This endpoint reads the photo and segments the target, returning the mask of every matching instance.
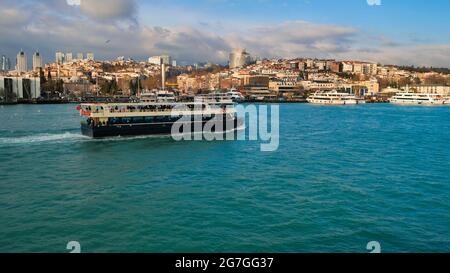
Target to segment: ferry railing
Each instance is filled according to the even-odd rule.
[[[188,112],[203,111],[207,110],[212,111],[216,111],[218,110],[224,113],[231,112],[229,111],[233,109],[217,107],[212,107],[208,108],[204,107],[200,109],[194,108],[189,108],[184,110],[171,108],[151,109],[116,109],[112,108],[94,109],[90,111],[90,113],[95,114],[106,114],[127,113],[170,113],[175,110],[177,112]]]

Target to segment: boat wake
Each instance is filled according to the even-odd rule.
[[[125,141],[145,139],[170,139],[174,136],[170,135],[144,135],[140,136],[118,137],[111,137],[96,139],[91,138],[80,134],[68,132],[63,132],[65,133],[51,134],[47,133],[34,135],[15,137],[0,137],[0,145],[12,145],[29,144],[50,143],[48,142],[54,143],[79,141],[96,142]],[[245,126],[239,126],[241,127],[231,130],[216,134],[239,132],[245,130]],[[198,134],[203,134],[202,132]]]
[[[87,139],[88,138],[80,134],[65,132],[66,133],[54,134],[42,134],[26,136],[18,137],[4,137],[0,138],[0,144],[29,144],[34,143],[51,142],[55,142],[77,140]]]

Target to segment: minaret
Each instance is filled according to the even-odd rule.
[[[165,86],[166,74],[165,63],[162,63],[161,65],[161,69],[162,85],[162,90],[165,90]]]
[[[138,75],[137,80],[137,96],[140,97],[141,97],[141,93],[140,80],[140,75]]]

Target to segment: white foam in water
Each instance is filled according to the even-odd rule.
[[[155,139],[166,138],[170,138],[170,135],[143,135],[139,136],[119,136],[100,138],[89,138],[88,136],[87,140],[99,142],[121,141],[135,140],[146,139]]]
[[[138,140],[143,139],[172,139],[173,136],[183,136],[192,134],[194,135],[203,134],[203,132],[192,132],[194,133],[178,134],[171,135],[171,134],[154,135],[150,135],[128,136],[118,136],[102,138],[93,139],[91,138],[86,138],[86,140],[89,140],[99,142],[120,141]],[[245,125],[240,126],[240,127],[222,132],[212,133],[213,135],[216,134],[230,133],[235,132],[243,131],[247,128],[246,127]]]
[[[113,137],[94,139],[80,134],[65,132],[66,133],[54,134],[42,134],[26,136],[18,137],[0,137],[0,144],[12,145],[17,144],[29,144],[47,142],[54,142],[56,143],[64,141],[95,141],[99,142],[120,141],[146,139],[171,138],[171,135],[145,135],[139,136],[117,137]],[[245,130],[245,126],[241,126],[241,127],[224,132],[229,133],[235,131],[240,131]],[[217,134],[222,134],[221,132]]]
[[[86,137],[80,134],[76,134],[67,132],[59,134],[43,134],[27,136],[19,137],[12,137],[0,138],[0,144],[26,144],[30,143],[51,142],[55,142],[69,140],[73,140],[86,139]]]

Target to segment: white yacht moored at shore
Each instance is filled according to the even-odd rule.
[[[312,104],[331,105],[353,105],[365,103],[365,102],[366,101],[357,99],[356,96],[348,93],[343,93],[336,91],[332,91],[328,92],[317,92],[312,95],[308,97],[307,102]]]
[[[196,101],[201,101],[209,103],[220,103],[222,102],[232,104],[233,102],[232,97],[226,93],[216,92],[211,92],[213,93],[203,94],[197,95],[195,98]]]
[[[450,105],[450,100],[438,94],[421,93],[405,92],[398,93],[388,101],[393,104],[406,105],[430,105],[428,106],[435,105]]]
[[[172,103],[176,101],[176,97],[174,93],[170,91],[162,90],[154,90],[152,91],[147,91],[140,94],[139,97],[140,102],[151,102],[168,103]]]
[[[230,91],[226,93],[234,102],[240,102],[244,100],[244,96],[236,89],[232,88],[231,90],[230,88]]]

